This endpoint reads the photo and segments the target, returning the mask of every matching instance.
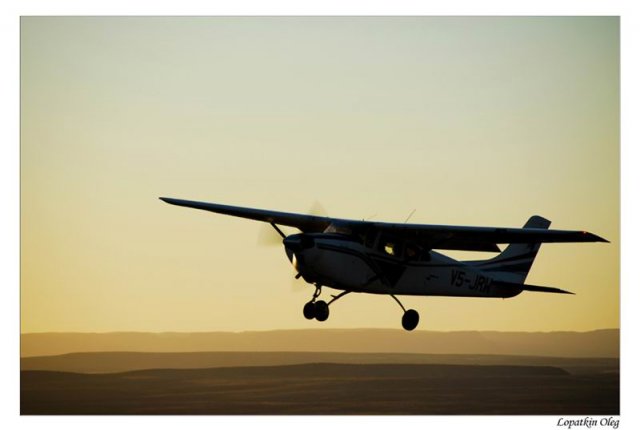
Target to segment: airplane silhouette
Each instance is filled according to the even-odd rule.
[[[403,308],[402,325],[405,330],[412,330],[418,325],[419,315],[417,311],[405,308],[396,295],[510,298],[524,291],[569,294],[574,294],[557,288],[525,284],[525,280],[542,243],[559,242],[609,242],[587,231],[549,230],[550,221],[540,216],[532,216],[522,228],[477,227],[396,223],[344,219],[225,205],[161,197],[166,203],[269,223],[280,234],[288,258],[298,272],[296,276],[315,286],[312,298],[303,308],[304,318],[325,321],[329,316],[329,305],[349,293],[363,293],[389,295]],[[500,254],[490,259],[473,261],[458,261],[434,250],[494,251]],[[319,299],[323,286],[342,291],[328,302]],[[302,233],[285,235],[278,225],[298,228]],[[501,253],[499,244],[509,244]]]

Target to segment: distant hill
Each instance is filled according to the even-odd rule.
[[[129,351],[136,352],[255,351],[306,352],[383,353],[460,354],[518,355],[560,357],[619,357],[620,340],[619,329],[607,329],[585,332],[477,332],[470,331],[448,332],[422,331],[407,332],[393,329],[313,329],[309,330],[287,330],[242,332],[154,333],[132,332],[96,333],[29,333],[21,335],[21,357],[65,354],[76,352]]]
[[[148,352],[86,352],[58,355],[21,358],[20,370],[56,371],[84,373],[111,373],[150,369],[183,369],[276,366],[329,363],[335,364],[426,365],[491,366],[505,366],[548,367],[561,368],[574,375],[597,374],[614,374],[619,372],[619,358],[609,358],[530,357],[521,355],[477,355],[445,354],[365,353],[305,352],[164,352],[160,353]]]

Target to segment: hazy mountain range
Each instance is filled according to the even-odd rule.
[[[305,330],[288,330],[237,332],[156,333],[134,332],[90,333],[26,333],[21,335],[21,357],[67,354],[77,352],[132,351],[139,352],[250,351],[375,353],[464,354],[518,355],[560,357],[619,357],[620,343],[619,329],[607,329],[584,332],[519,332],[469,331],[447,332],[423,331],[406,332],[394,329],[309,329]]]
[[[584,332],[444,332],[379,329],[316,329],[228,333],[34,333],[21,335],[20,405],[22,414],[189,414],[296,414],[353,414],[536,415],[619,415],[619,329]]]

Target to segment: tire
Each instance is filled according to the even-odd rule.
[[[315,318],[315,303],[313,302],[309,302],[304,305],[303,309],[303,313],[304,317],[308,320],[311,320]]]
[[[321,322],[327,320],[329,316],[329,308],[326,302],[322,301],[318,301],[316,302],[315,303],[315,316],[316,320],[321,321]]]
[[[410,331],[416,328],[419,322],[419,316],[418,312],[412,309],[408,309],[403,315],[402,320],[402,325],[405,330]]]

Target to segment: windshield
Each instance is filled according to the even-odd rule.
[[[331,233],[347,235],[352,235],[352,229],[347,226],[338,224],[332,223],[324,230],[324,233]]]

